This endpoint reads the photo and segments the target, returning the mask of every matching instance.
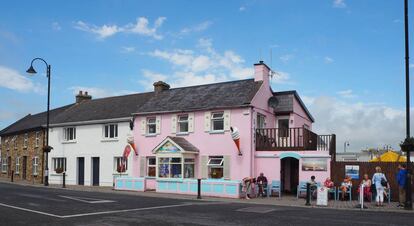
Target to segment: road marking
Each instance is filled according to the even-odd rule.
[[[69,199],[77,201],[91,204],[106,203],[111,203],[116,201],[110,200],[106,200],[96,199],[84,197],[68,196],[58,196],[60,197]]]
[[[178,207],[189,206],[194,204],[185,203],[187,204],[181,204],[171,205],[161,206],[149,207],[130,209],[118,210],[108,211],[96,212],[77,214],[61,216],[61,218],[69,218],[86,216],[97,215],[109,214],[116,213],[120,213],[137,211],[148,210],[161,209]]]
[[[25,208],[15,206],[2,203],[0,203],[0,206],[11,208],[24,211],[29,212],[35,213],[48,216],[59,218],[64,218],[61,216],[53,214],[40,211],[33,210]]]

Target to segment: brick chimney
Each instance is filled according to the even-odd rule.
[[[254,68],[255,72],[254,73],[254,77],[255,81],[263,81],[264,84],[267,84],[267,86],[270,86],[269,77],[270,77],[269,73],[271,70],[263,61],[259,61],[259,63],[254,64]]]
[[[154,91],[156,94],[162,92],[162,91],[170,89],[170,85],[162,81],[157,81],[159,82],[155,82],[153,85],[154,87]]]
[[[91,100],[92,98],[92,96],[87,93],[89,92],[85,91],[83,94],[83,91],[79,91],[79,92],[76,96],[76,103],[80,103],[84,101]]]

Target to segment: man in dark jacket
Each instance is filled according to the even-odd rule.
[[[397,175],[397,179],[399,190],[399,202],[398,207],[403,207],[404,205],[406,196],[405,189],[406,180],[407,172],[405,164],[399,164],[398,169],[399,167],[399,170]]]
[[[257,178],[257,182],[259,189],[259,196],[261,195],[263,198],[265,195],[265,194],[264,190],[267,189],[267,185],[268,183],[267,179],[262,172],[261,174],[260,172],[260,176]]]

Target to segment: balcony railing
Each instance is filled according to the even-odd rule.
[[[308,150],[329,151],[330,153],[334,153],[336,145],[335,146],[336,140],[335,135],[319,135],[307,129],[302,127],[296,128],[282,129],[274,128],[260,129],[256,129],[256,151],[280,151],[297,150],[299,151],[304,150]]]

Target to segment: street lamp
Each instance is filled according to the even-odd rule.
[[[346,151],[346,147],[350,145],[349,141],[345,141],[344,144],[344,154]]]
[[[405,68],[406,98],[406,139],[408,140],[410,137],[410,98],[409,91],[410,93],[409,82],[409,37],[408,14],[408,0],[404,0],[404,14],[405,36]],[[412,174],[411,170],[410,151],[412,150],[407,150],[406,162],[407,164],[407,179],[405,184],[406,186],[406,202],[404,206],[405,210],[412,210],[412,204],[411,181],[411,174]]]
[[[33,67],[33,62],[37,60],[43,61],[46,65],[47,70],[46,71],[46,75],[48,79],[48,84],[47,105],[47,111],[46,138],[46,146],[43,147],[43,151],[45,154],[46,159],[45,163],[44,174],[44,185],[47,186],[49,185],[49,180],[48,175],[49,177],[48,160],[48,153],[53,149],[49,144],[49,124],[50,116],[49,118],[50,112],[50,79],[51,65],[48,64],[44,59],[40,58],[34,58],[31,62],[31,64],[29,68],[26,72],[30,74],[35,74],[37,73],[35,69]]]

